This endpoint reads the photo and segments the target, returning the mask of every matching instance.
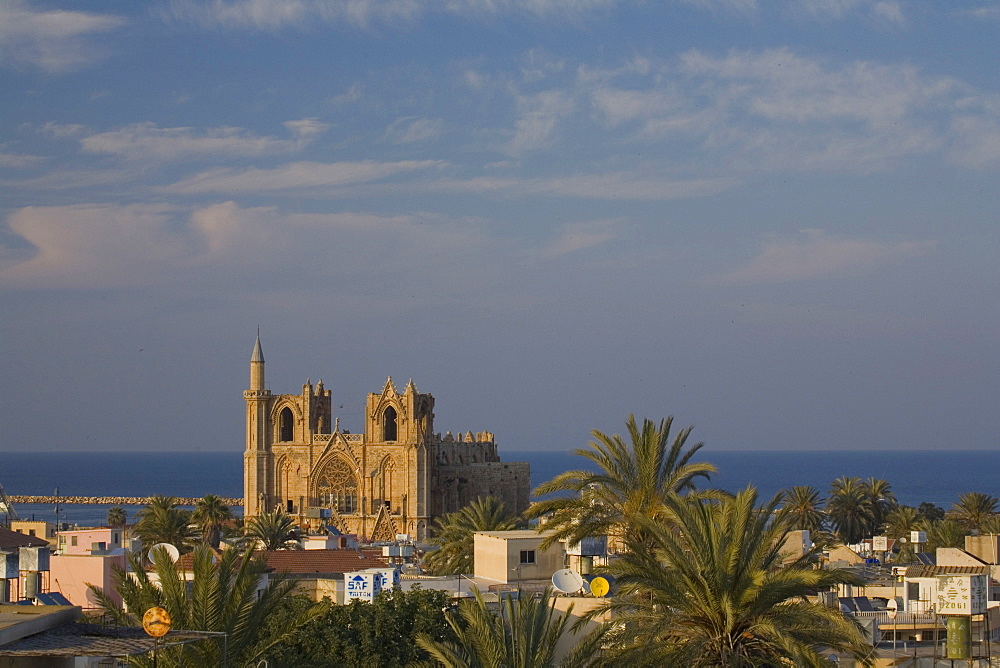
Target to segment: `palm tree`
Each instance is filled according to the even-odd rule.
[[[979,530],[986,521],[997,512],[998,499],[990,495],[978,492],[969,492],[961,494],[948,513],[948,518],[957,522],[968,531]]]
[[[781,549],[789,529],[782,516],[773,514],[781,495],[757,509],[757,492],[751,486],[730,499],[710,500],[672,496],[665,501],[674,520],[669,524],[652,519],[643,519],[651,550],[632,550],[609,566],[621,590],[605,607],[616,616],[605,642],[613,665],[665,666],[828,666],[827,651],[848,652],[865,665],[871,665],[861,627],[836,610],[806,601],[807,594],[843,583],[860,584],[858,577],[840,569],[814,569],[810,563],[817,555],[810,553],[783,567]]]
[[[935,552],[938,547],[946,547],[965,548],[965,536],[969,533],[958,521],[946,518],[946,519],[928,522],[924,524],[927,536],[927,542],[925,548],[926,552]]]
[[[550,589],[546,588],[540,596],[531,595],[509,596],[502,599],[498,615],[490,610],[478,589],[473,589],[474,599],[461,601],[458,610],[461,622],[450,612],[446,614],[446,620],[458,639],[455,643],[435,640],[425,633],[417,636],[417,644],[440,665],[450,668],[485,668],[489,667],[520,668],[536,668],[584,666],[595,664],[600,632],[590,635],[557,664],[555,655],[558,643],[564,634],[572,606],[564,615],[556,612]]]
[[[263,512],[249,519],[246,526],[245,538],[257,541],[260,550],[277,550],[300,549],[293,519],[283,512],[279,507],[269,512]]]
[[[107,522],[109,527],[123,527],[127,522],[127,513],[121,505],[116,505],[109,508],[107,512]]]
[[[197,502],[191,518],[195,524],[199,526],[202,534],[202,542],[207,544],[217,549],[220,543],[223,526],[233,517],[228,505],[224,504],[221,498],[213,494],[208,494]]]
[[[125,604],[119,606],[101,588],[90,585],[102,611],[118,624],[126,626],[140,626],[143,613],[151,607],[160,606],[169,611],[173,628],[226,633],[225,647],[229,665],[255,665],[273,645],[284,640],[322,611],[321,606],[312,606],[286,626],[283,632],[262,643],[261,638],[267,619],[291,593],[295,584],[281,575],[267,575],[265,562],[250,551],[231,548],[224,550],[218,558],[208,546],[196,547],[190,559],[194,583],[188,583],[163,549],[154,550],[155,581],[146,570],[140,553],[129,554],[129,568],[113,567],[113,585]],[[223,666],[223,644],[215,639],[160,650],[158,660],[169,665]],[[267,579],[266,587],[257,592],[262,577]],[[138,660],[139,665],[153,665],[151,660]]]
[[[827,513],[834,530],[840,539],[848,544],[858,543],[865,537],[872,535],[874,514],[867,486],[858,477],[842,477],[833,481],[830,495],[827,502]]]
[[[874,533],[882,531],[886,515],[898,505],[889,481],[872,477],[863,482],[863,486],[866,492],[872,512],[872,520],[871,529]]]
[[[811,533],[816,533],[822,531],[825,523],[825,514],[822,509],[824,500],[820,498],[820,492],[811,486],[795,486],[783,492],[781,514],[785,516],[790,528],[794,530],[807,530]]]
[[[138,514],[138,520],[134,532],[147,548],[158,543],[171,543],[183,552],[189,551],[194,542],[195,536],[195,531],[190,524],[191,520],[189,511],[178,508],[174,497],[158,495],[151,498],[149,502]]]
[[[544,526],[555,531],[543,544],[543,548],[563,539],[575,544],[586,537],[606,535],[624,542],[632,542],[631,531],[638,525],[633,521],[640,516],[661,516],[664,499],[670,495],[692,490],[698,477],[707,479],[716,469],[712,464],[690,461],[704,444],[698,443],[685,450],[685,443],[693,427],[681,429],[670,443],[670,434],[673,418],[668,417],[657,424],[646,418],[639,427],[631,413],[626,420],[628,442],[620,435],[607,435],[597,430],[591,432],[593,439],[587,449],[575,449],[575,454],[587,459],[597,466],[598,472],[579,470],[565,472],[534,489],[534,496],[571,492],[571,496],[560,496],[534,503],[525,514],[528,518],[549,517]]]
[[[913,544],[910,540],[910,532],[917,529],[920,520],[919,511],[915,508],[908,506],[897,506],[886,515],[885,522],[885,532],[888,537],[895,539],[900,547],[896,560],[901,563],[907,563],[915,560],[915,549]]]
[[[427,553],[423,563],[428,571],[438,575],[468,573],[473,573],[474,533],[478,531],[502,531],[516,528],[519,521],[518,516],[510,512],[504,504],[493,496],[478,498],[458,511],[444,515],[436,520],[435,535],[430,542],[439,546],[437,550]]]

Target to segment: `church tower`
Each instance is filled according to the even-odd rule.
[[[269,438],[269,419],[270,407],[273,399],[265,381],[265,364],[258,332],[250,362],[250,388],[244,392],[246,407],[246,449],[244,455],[244,516],[254,516],[268,507],[268,493],[270,486],[271,456]]]

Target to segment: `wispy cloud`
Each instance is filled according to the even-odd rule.
[[[0,64],[33,66],[51,73],[57,73],[77,70],[92,64],[106,55],[106,50],[94,40],[95,36],[116,30],[126,24],[126,20],[117,16],[76,11],[62,10],[39,11],[21,0],[6,0],[0,4]]]
[[[329,2],[322,0],[212,0],[208,2],[196,2],[192,0],[172,0],[164,14],[172,20],[191,22],[206,28],[271,30],[286,28],[304,28],[319,22],[331,25],[341,25],[366,28],[375,25],[410,24],[426,16],[444,13],[475,18],[496,15],[525,15],[537,18],[571,18],[589,15],[596,11],[622,4],[622,0],[353,0],[349,2]]]
[[[208,193],[233,193],[271,191],[324,187],[329,188],[376,181],[399,174],[443,166],[442,161],[408,161],[390,162],[363,161],[331,163],[298,162],[271,169],[243,169],[221,168],[208,170],[162,188],[162,191],[183,194]]]
[[[762,252],[745,265],[729,273],[709,279],[714,284],[769,284],[865,274],[895,262],[925,255],[933,251],[936,245],[934,241],[904,242],[882,242],[865,239],[853,239],[828,236],[823,230],[804,230],[793,239],[774,238],[764,245]]]
[[[440,119],[409,117],[405,117],[396,120],[389,125],[384,135],[384,141],[395,144],[408,144],[432,140],[441,136],[444,131],[444,122]]]
[[[710,195],[729,189],[738,182],[733,179],[685,179],[653,178],[640,174],[620,172],[618,173],[586,174],[563,177],[526,179],[505,177],[477,177],[466,179],[443,179],[422,184],[424,189],[445,192],[457,192],[504,193],[522,195],[537,195],[591,199],[651,201],[662,201]]]
[[[568,224],[561,229],[559,236],[547,246],[541,250],[541,254],[545,256],[557,257],[572,254],[587,249],[601,246],[615,239],[618,235],[617,228],[619,221],[609,220],[598,220]]]
[[[160,128],[153,123],[139,123],[111,131],[85,135],[80,140],[83,150],[92,153],[106,153],[129,159],[171,161],[191,158],[257,156],[294,152],[305,147],[326,129],[327,125],[315,119],[305,119],[283,123],[291,134],[291,139],[258,136],[241,128],[221,127],[198,130],[188,127]]]

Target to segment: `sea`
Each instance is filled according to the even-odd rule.
[[[1000,452],[972,450],[922,451],[712,451],[702,448],[695,460],[712,463],[719,470],[709,481],[698,486],[736,491],[753,484],[763,501],[792,486],[809,484],[825,495],[833,480],[842,476],[873,477],[888,480],[899,503],[914,506],[926,501],[947,509],[963,492],[980,492],[1000,497]],[[161,494],[182,497],[201,497],[209,493],[225,497],[242,497],[242,452],[52,452],[37,453],[0,453],[0,484],[7,495],[52,495],[57,488],[59,496],[146,496]],[[565,451],[517,451],[500,449],[503,461],[524,461],[530,463],[532,488],[566,470],[594,469],[589,460]],[[105,523],[108,505],[19,504],[14,507],[19,517],[96,527]],[[126,506],[130,522],[141,506]],[[238,516],[242,509],[232,508]]]

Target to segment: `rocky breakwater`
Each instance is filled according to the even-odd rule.
[[[121,505],[130,505],[134,506],[147,504],[153,499],[149,497],[135,497],[113,496],[90,497],[84,496],[41,496],[11,495],[7,499],[14,504],[54,504]],[[175,501],[178,505],[187,506],[196,505],[200,498],[189,498],[175,497]],[[222,497],[221,499],[224,504],[231,506],[243,506],[243,498],[228,498]]]

